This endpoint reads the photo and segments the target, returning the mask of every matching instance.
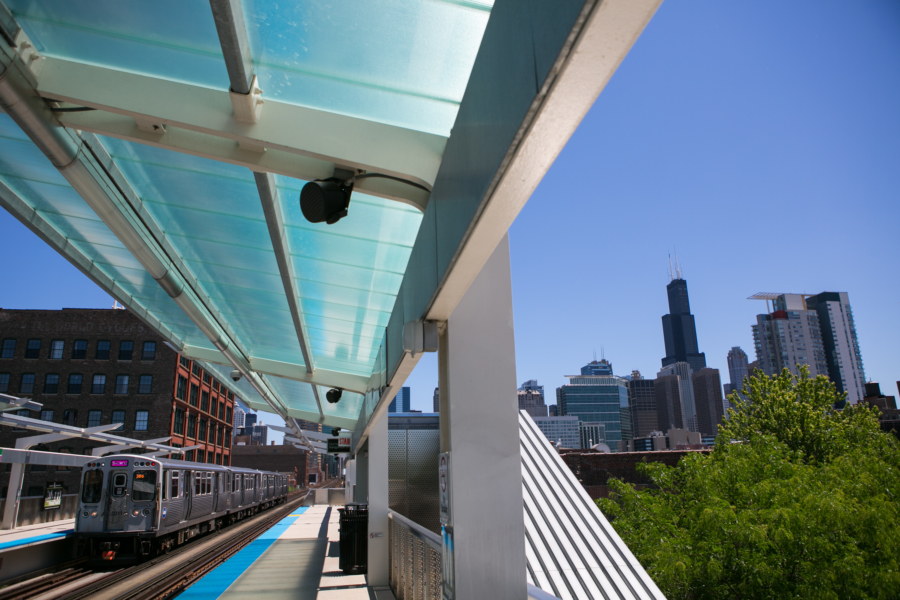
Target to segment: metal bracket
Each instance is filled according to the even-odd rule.
[[[134,119],[137,126],[140,130],[161,135],[166,133],[166,128],[164,123],[157,121],[135,117]]]
[[[16,53],[35,78],[39,78],[40,72],[44,62],[42,56],[28,37],[24,30],[20,28],[16,34],[15,41]]]
[[[258,123],[261,114],[262,106],[264,102],[261,96],[263,92],[258,86],[257,77],[254,75],[251,85],[251,89],[249,94],[241,94],[231,91],[229,92],[234,114],[234,119],[241,122],[254,123]]]
[[[412,321],[404,324],[403,339],[403,349],[414,357],[417,353],[428,352],[436,352],[438,349],[438,323],[433,321]]]

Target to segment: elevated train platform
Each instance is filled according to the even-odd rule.
[[[345,575],[338,569],[339,515],[336,507],[318,505],[300,508],[216,569],[208,574],[179,596],[182,600],[233,600],[251,598],[306,600],[393,600],[395,596],[388,590],[369,589],[364,575]]]

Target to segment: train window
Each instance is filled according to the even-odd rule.
[[[161,487],[162,495],[161,500],[166,501],[168,498],[168,482],[170,477],[170,473],[167,469],[163,471],[162,483]]]
[[[112,486],[113,488],[112,492],[113,496],[117,496],[118,497],[126,495],[127,478],[127,474],[123,473],[117,473],[113,475]]]
[[[132,491],[132,500],[136,502],[151,501],[155,499],[156,486],[157,480],[157,472],[152,470],[138,470],[134,472]]]
[[[103,472],[99,470],[90,470],[85,473],[84,478],[84,482],[82,488],[82,503],[96,503],[100,502],[102,492]]]
[[[201,495],[202,491],[202,478],[201,480],[202,474],[200,473],[194,472],[194,495],[197,496]]]
[[[212,481],[212,475],[214,475],[210,472],[206,472],[206,492],[207,494],[211,494],[213,490]]]
[[[180,472],[176,470],[171,472],[170,493],[170,498],[174,499],[179,497],[179,486]]]

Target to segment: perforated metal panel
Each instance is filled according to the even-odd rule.
[[[440,430],[411,430],[407,431],[407,510],[406,517],[435,533],[440,533],[439,506],[439,470],[438,465],[440,449]]]
[[[407,494],[407,430],[402,430],[388,432],[388,446],[389,508],[404,515],[408,513]]]

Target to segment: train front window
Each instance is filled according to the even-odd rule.
[[[170,498],[174,499],[179,497],[179,471],[171,471],[171,481]]]
[[[84,482],[82,488],[82,503],[96,503],[100,502],[102,493],[103,473],[100,469],[87,471],[84,476]]]
[[[139,470],[134,472],[132,491],[132,500],[136,502],[151,501],[155,499],[155,495],[157,479],[157,472],[152,470]]]

